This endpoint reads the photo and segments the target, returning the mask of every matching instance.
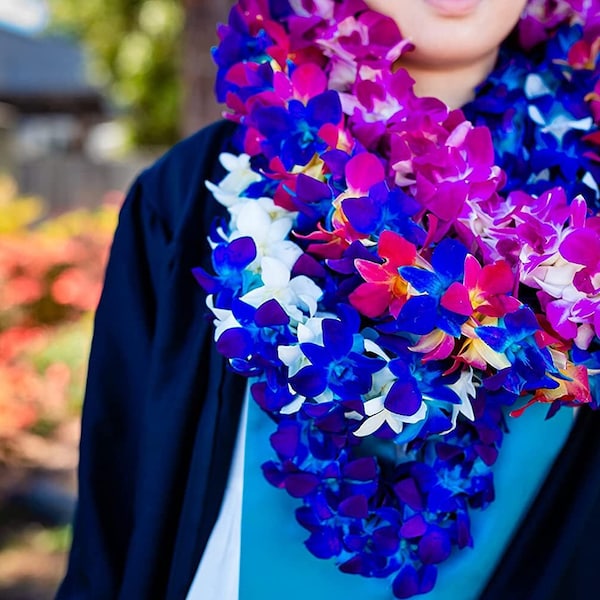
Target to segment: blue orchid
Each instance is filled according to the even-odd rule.
[[[287,109],[279,106],[257,106],[251,113],[249,120],[264,137],[262,148],[267,157],[280,157],[285,167],[291,169],[297,165],[306,165],[313,157],[315,153],[324,151],[327,147],[327,143],[318,136],[321,127],[327,123],[337,125],[342,117],[342,111],[339,96],[335,91],[327,91],[310,99],[306,105],[297,100],[290,100]]]
[[[219,68],[215,88],[217,97],[220,102],[224,102],[228,93],[232,91],[232,84],[231,79],[227,77],[230,68],[243,61],[268,62],[270,58],[266,51],[274,42],[264,29],[257,32],[251,32],[240,8],[236,6],[230,13],[228,25],[220,26],[219,33],[222,42],[212,52],[213,59]],[[242,90],[242,86],[235,86],[238,91]]]
[[[256,246],[251,237],[240,237],[230,242],[218,244],[213,251],[212,260],[215,276],[209,274],[201,267],[192,268],[192,273],[200,285],[205,289],[207,293],[215,295],[215,305],[221,308],[229,308],[233,298],[239,296],[251,283],[252,275],[245,269],[258,256]]]
[[[309,232],[314,231],[316,223],[319,221],[332,210],[333,192],[329,185],[325,182],[319,180],[300,172],[296,180],[296,188],[292,196],[292,201],[300,213],[300,218],[298,224],[298,231],[305,231]]]
[[[217,340],[217,350],[229,359],[232,365],[238,372],[244,373],[248,376],[259,374],[266,370],[276,371],[282,364],[277,354],[277,345],[290,343],[293,338],[289,326],[290,318],[277,301],[273,299],[256,308],[238,299],[234,299],[231,305],[232,315],[238,325],[227,328],[219,336]]]
[[[486,386],[492,389],[503,387],[509,391],[516,394],[526,390],[534,390],[540,388],[554,388],[558,386],[558,382],[547,375],[550,374],[560,379],[561,375],[554,365],[549,351],[545,348],[541,348],[537,345],[535,334],[540,331],[540,327],[531,309],[525,306],[512,313],[507,314],[502,320],[500,326],[481,326],[476,328],[475,332],[478,337],[494,350],[505,355],[512,366],[500,371],[496,376],[486,379]]]
[[[369,233],[376,238],[384,229],[390,229],[398,233],[415,245],[422,245],[425,239],[426,233],[412,218],[422,208],[415,200],[398,188],[391,190],[386,182],[381,182],[370,188],[368,196],[346,198],[342,204],[343,211],[353,227],[361,233]]]
[[[323,345],[312,343],[302,343],[299,347],[311,364],[298,371],[290,380],[290,386],[300,394],[307,397],[319,396],[328,388],[341,399],[357,398],[371,390],[372,374],[383,368],[385,363],[382,359],[364,356],[364,339],[344,322],[336,319],[324,319],[322,324],[323,332]]]
[[[452,239],[443,239],[434,250],[431,261],[432,270],[409,266],[399,268],[400,275],[419,292],[423,294],[411,298],[404,304],[395,324],[396,330],[422,335],[427,334],[437,328],[455,337],[459,337],[461,325],[467,320],[466,316],[455,313],[445,308],[441,304],[442,297],[452,283],[462,281],[467,250],[460,242]]]

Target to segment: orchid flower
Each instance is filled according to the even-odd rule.
[[[362,314],[372,318],[378,317],[388,311],[396,318],[409,296],[409,285],[399,272],[400,267],[417,264],[418,260],[417,251],[415,246],[393,231],[383,231],[380,236],[378,246],[378,254],[384,260],[382,264],[361,259],[354,261],[357,270],[365,282],[357,287],[349,296],[350,303]]]
[[[271,299],[276,299],[288,315],[297,322],[301,322],[305,319],[305,315],[314,316],[317,309],[317,303],[322,294],[322,290],[310,279],[305,276],[291,277],[290,270],[285,263],[272,257],[264,256],[261,261],[260,270],[263,285],[247,292],[239,299],[257,308]]]

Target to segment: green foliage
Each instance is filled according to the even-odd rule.
[[[71,546],[72,538],[72,529],[70,525],[65,525],[52,528],[42,529],[34,533],[31,540],[31,546],[39,551],[48,553],[67,552]]]
[[[142,145],[161,145],[174,143],[178,136],[178,117],[181,99],[181,84],[178,76],[179,58],[179,43],[183,20],[183,12],[179,0],[61,0],[49,0],[54,29],[81,39],[91,53],[93,76],[98,83],[106,86],[117,105],[125,110],[133,142]]]

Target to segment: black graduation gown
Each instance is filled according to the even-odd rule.
[[[58,592],[57,600],[110,600],[184,600],[218,513],[225,488],[246,382],[232,373],[214,347],[212,322],[205,305],[205,295],[190,273],[193,266],[211,267],[206,238],[213,217],[225,212],[205,189],[204,180],[218,181],[225,175],[217,160],[220,151],[227,150],[234,126],[221,121],[177,145],[135,181],[123,206],[108,266],[104,291],[97,311],[83,415],[79,473],[79,498],[67,574]],[[584,409],[532,508],[505,553],[481,600],[592,600],[600,597],[600,569],[596,566],[600,537],[600,416]]]

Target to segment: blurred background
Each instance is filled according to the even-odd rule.
[[[94,309],[100,293],[104,268],[122,197],[135,174],[176,141],[219,117],[221,109],[213,100],[214,69],[209,50],[216,43],[215,24],[226,21],[232,0],[0,0],[0,599],[5,600],[45,600],[53,597],[64,570],[70,538],[70,521],[76,500],[76,475],[79,421]]]

